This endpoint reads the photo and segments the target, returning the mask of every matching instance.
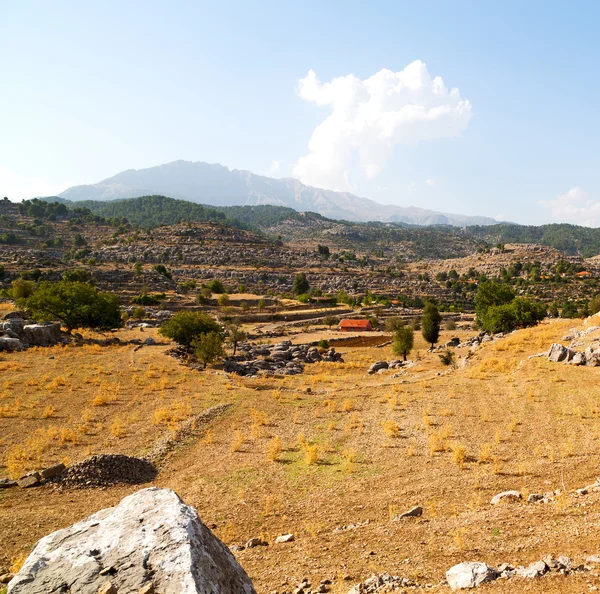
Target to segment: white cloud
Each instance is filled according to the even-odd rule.
[[[435,186],[437,182],[436,181],[435,179],[429,178],[425,180],[425,184],[429,186]]]
[[[73,185],[73,183],[52,183],[42,179],[23,176],[5,167],[0,166],[0,198],[5,196],[14,202],[35,197],[56,195]]]
[[[537,203],[544,207],[550,209],[551,213],[552,219],[558,222],[567,222],[592,227],[600,226],[600,202],[591,200],[583,189],[579,186],[575,186],[565,193],[558,196],[553,200],[547,201],[542,200]]]
[[[266,173],[266,176],[271,176],[275,175],[280,168],[281,164],[281,161],[277,160],[273,160],[269,168]]]
[[[293,170],[294,175],[306,184],[340,190],[350,190],[350,173],[354,159],[358,156],[361,171],[367,179],[377,176],[384,167],[387,158],[397,144],[412,144],[418,141],[456,137],[466,128],[471,117],[471,104],[460,96],[458,89],[447,90],[441,77],[431,78],[425,64],[417,59],[397,73],[384,68],[364,81],[353,75],[333,78],[329,83],[321,83],[312,69],[299,83],[297,92],[300,97],[319,106],[330,108],[331,112],[313,131],[308,147],[309,154],[300,158]]]

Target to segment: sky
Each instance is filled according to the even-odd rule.
[[[276,177],[296,177],[308,185],[343,190],[387,204],[412,205],[445,212],[487,216],[528,224],[563,221],[600,227],[600,80],[598,76],[600,3],[536,1],[310,1],[110,1],[103,2],[0,0],[0,195],[16,200],[57,193],[73,185],[98,182],[123,170],[149,167],[177,160],[205,161]]]

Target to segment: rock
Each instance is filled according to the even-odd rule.
[[[522,499],[521,493],[515,490],[510,490],[503,492],[499,493],[493,497],[491,501],[491,505],[496,505],[502,502],[514,502]]]
[[[258,537],[253,537],[246,543],[245,547],[248,548],[253,548],[259,546],[265,546],[268,544],[260,538]]]
[[[149,346],[155,345],[157,344],[154,338],[150,336],[151,337],[147,337],[144,341],[143,344]]]
[[[533,579],[540,576],[544,575],[548,571],[548,567],[544,561],[539,561],[531,564],[527,568],[521,567],[516,568],[515,573],[519,576],[524,578]]]
[[[421,516],[423,512],[423,508],[419,506],[415,506],[407,511],[394,517],[394,521],[409,517],[419,517]]]
[[[295,539],[294,534],[289,533],[291,534],[286,534],[278,536],[275,541],[277,543],[286,543],[293,542]]]
[[[153,585],[152,583],[148,583],[139,590],[138,594],[155,594],[155,590]]]
[[[43,479],[51,479],[56,477],[62,473],[66,468],[66,467],[63,463],[59,463],[59,464],[52,466],[41,471],[40,474]]]
[[[567,359],[568,355],[569,349],[558,343],[553,343],[550,348],[547,356],[550,361],[555,362],[560,362]]]
[[[5,573],[1,575],[0,576],[0,584],[8,584],[13,578],[13,574],[11,573]]]
[[[600,556],[596,555],[591,555],[586,558],[586,564],[600,564]]]
[[[111,582],[106,582],[98,589],[97,594],[118,594],[117,590]]]
[[[535,503],[543,501],[545,498],[543,494],[535,493],[533,493],[528,496],[527,502],[530,503]]]
[[[571,361],[571,364],[577,366],[586,365],[587,360],[585,354],[582,352],[576,352]]]
[[[38,324],[24,325],[21,340],[30,346],[49,346],[59,343],[61,336],[61,330],[60,323],[52,323],[48,324]]]
[[[18,479],[17,478],[17,483],[19,487],[24,488],[29,488],[37,486],[41,483],[41,475],[37,472],[34,471],[29,473]]]
[[[4,479],[0,479],[0,489],[4,489],[13,487],[17,486],[17,482],[12,480],[8,478],[2,478]]]
[[[372,375],[383,369],[388,369],[389,366],[387,361],[379,361],[374,363],[369,367],[368,374]]]
[[[463,562],[452,567],[446,573],[446,579],[452,590],[464,589],[477,587],[483,583],[495,580],[498,576],[498,572],[493,568],[484,563],[478,562]]]
[[[107,580],[99,574],[102,568],[113,566],[117,573],[110,580],[116,591],[125,593],[137,592],[151,582],[160,594],[188,594],[212,592],[223,594],[256,594],[251,581],[225,545],[201,522],[195,509],[187,505],[170,489],[147,488],[124,498],[116,507],[105,509],[70,527],[50,534],[39,541],[19,572],[8,587],[8,594],[40,594],[50,592],[71,591],[80,594],[96,594]]]
[[[0,351],[6,351],[11,352],[16,351],[20,351],[24,349],[24,346],[21,341],[17,338],[8,337],[4,336],[0,336]]]
[[[403,577],[389,575],[388,573],[383,573],[381,574],[372,576],[363,582],[355,585],[349,590],[348,594],[368,594],[380,592],[388,592],[415,585],[415,583],[408,579]],[[347,579],[346,575],[343,579]]]

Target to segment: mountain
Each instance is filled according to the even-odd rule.
[[[329,218],[353,221],[368,221],[399,222],[422,225],[433,225],[438,224],[459,226],[474,225],[489,225],[497,222],[492,218],[441,213],[416,207],[401,207],[393,205],[383,205],[369,199],[359,197],[349,193],[332,191],[306,186],[296,179],[289,178],[277,179],[256,175],[248,171],[232,170],[220,165],[179,160],[171,163],[140,170],[127,170],[95,184],[71,187],[59,195],[71,201],[94,200],[104,201],[160,194],[171,197],[216,206],[259,205],[269,204],[290,207],[298,211],[314,211]]]

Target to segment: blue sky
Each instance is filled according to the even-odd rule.
[[[597,24],[600,16],[600,4],[593,2],[295,2],[60,2],[0,1],[0,73],[0,194],[16,199],[60,191],[73,184],[97,182],[125,169],[149,167],[178,159],[209,161],[262,174],[300,177],[304,182],[352,191],[384,203],[420,206],[442,211],[493,216],[525,223],[564,221],[600,226],[600,134]],[[397,87],[417,72],[424,84],[407,95]],[[368,95],[382,68],[391,71],[374,96]],[[443,79],[446,95],[433,92],[435,76]],[[395,109],[409,106],[400,119],[391,118]]]

